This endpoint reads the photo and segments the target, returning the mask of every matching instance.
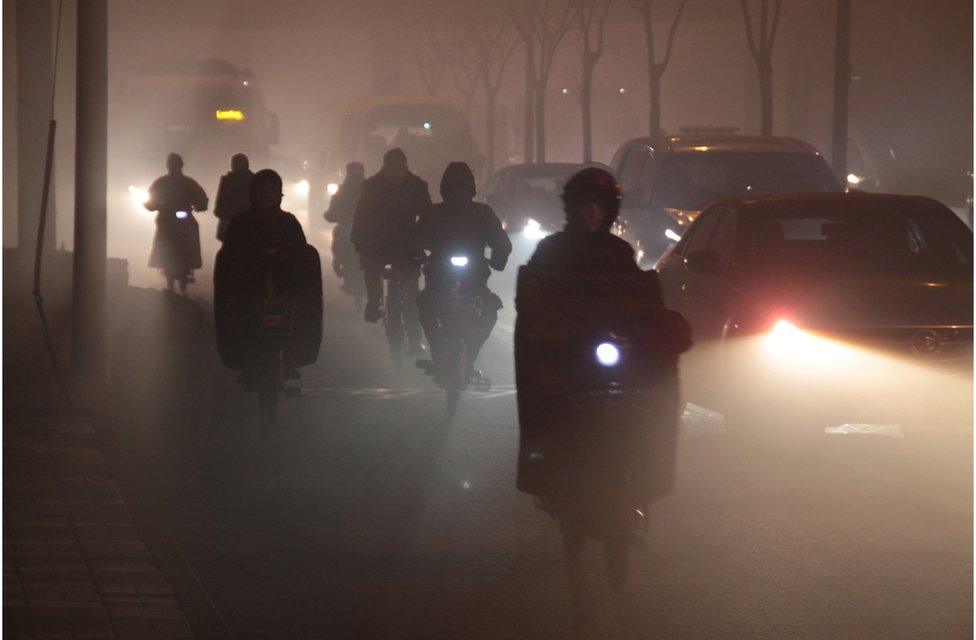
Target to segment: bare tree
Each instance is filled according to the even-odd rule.
[[[458,43],[456,31],[445,27],[442,19],[436,19],[438,13],[436,4],[431,3],[425,8],[418,9],[410,23],[403,31],[404,60],[416,69],[423,85],[429,94],[436,94],[451,65]]]
[[[772,56],[781,10],[782,0],[776,0],[771,20],[769,14],[769,0],[760,0],[760,11],[758,35],[758,39],[755,37],[750,14],[748,0],[739,0],[743,14],[748,45],[758,70],[760,90],[761,114],[761,135],[772,135],[773,129],[773,79]]]
[[[462,37],[462,42],[458,45],[450,62],[449,67],[454,84],[463,96],[465,112],[470,120],[474,98],[478,88],[480,79],[479,62],[476,58],[471,41],[471,33],[469,29]]]
[[[649,96],[649,119],[648,123],[649,135],[656,138],[660,135],[661,127],[660,88],[661,80],[670,62],[677,29],[681,17],[688,0],[682,0],[673,18],[668,34],[664,55],[659,63],[656,58],[654,33],[652,21],[652,15],[654,0],[629,0],[631,6],[641,14],[642,22],[645,38]]]
[[[604,51],[605,43],[605,25],[613,0],[571,0],[574,9],[575,21],[581,41],[581,59],[580,100],[582,120],[582,132],[583,162],[592,162],[592,86],[594,70]]]
[[[517,39],[511,27],[490,9],[490,5],[482,5],[483,9],[473,15],[473,25],[469,32],[472,54],[478,73],[478,78],[485,92],[486,104],[486,150],[485,174],[490,175],[494,170],[496,162],[495,153],[496,112],[497,98],[506,69],[516,49]]]
[[[573,25],[573,12],[570,0],[503,0],[505,11],[523,42],[526,52],[527,82],[532,84],[535,139],[535,162],[545,162],[546,156],[545,114],[546,92],[556,51],[566,34]]]

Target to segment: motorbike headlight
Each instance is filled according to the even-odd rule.
[[[535,241],[541,240],[543,238],[548,234],[543,230],[541,223],[534,219],[530,218],[526,220],[526,224],[523,230],[523,234],[528,240]]]
[[[451,264],[456,267],[466,267],[469,261],[466,256],[453,256],[450,260]]]
[[[339,189],[339,185],[335,182],[331,182],[326,185],[326,189],[329,195],[335,195]]]
[[[189,215],[187,211],[177,211],[175,215],[179,219],[186,219]]]
[[[611,367],[617,365],[620,359],[620,349],[615,345],[609,342],[605,342],[598,345],[595,351],[596,358],[598,363],[606,367]]]
[[[679,242],[681,240],[681,236],[679,235],[671,229],[667,228],[664,233],[665,237],[670,240],[675,242]]]

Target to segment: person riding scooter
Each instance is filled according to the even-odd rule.
[[[183,159],[177,153],[170,153],[166,160],[167,174],[154,181],[148,190],[149,197],[144,206],[148,211],[156,211],[156,230],[148,263],[150,268],[159,268],[165,276],[168,290],[173,291],[174,282],[178,282],[180,293],[185,293],[187,284],[193,281],[192,272],[202,266],[199,232],[199,227],[193,213],[207,210],[208,198],[201,186],[193,179],[183,174]]]
[[[598,168],[587,168],[574,175],[565,185],[563,197],[567,220],[565,230],[541,240],[529,263],[519,271],[516,300],[515,356],[520,439],[517,485],[520,491],[535,495],[543,509],[559,520],[572,580],[582,580],[580,557],[587,537],[602,542],[609,582],[613,589],[622,588],[626,580],[628,552],[648,504],[671,491],[680,404],[677,356],[690,346],[690,328],[680,315],[665,308],[656,273],[639,270],[632,246],[609,232],[620,209],[621,189],[612,175]]]
[[[440,340],[436,306],[437,297],[449,292],[460,283],[466,293],[481,298],[481,312],[477,327],[471,327],[467,373],[473,374],[475,358],[494,327],[502,304],[500,298],[489,290],[487,284],[491,269],[499,271],[504,269],[513,246],[490,205],[473,201],[476,191],[475,177],[465,162],[452,162],[446,168],[440,184],[440,191],[443,201],[433,206],[428,215],[417,224],[415,235],[418,249],[429,252],[424,269],[425,287],[417,299],[421,322],[431,350],[435,379],[439,377]]]

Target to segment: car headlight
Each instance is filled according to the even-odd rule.
[[[467,266],[469,259],[465,256],[452,256],[450,259],[451,264],[456,267],[460,267],[462,268]]]
[[[682,236],[679,235],[671,229],[667,228],[664,233],[665,237],[670,240],[674,242],[678,242],[681,240]]]
[[[141,208],[149,201],[149,194],[147,189],[133,185],[129,185],[128,190],[130,198],[135,205]]]
[[[334,182],[331,182],[326,185],[326,189],[329,195],[331,196],[336,194],[339,188],[338,184]]]
[[[532,218],[527,218],[523,233],[527,240],[536,241],[540,240],[548,235],[544,230],[540,222]]]
[[[296,183],[292,186],[292,190],[293,194],[299,197],[307,197],[309,193],[310,187],[308,180],[302,179]]]

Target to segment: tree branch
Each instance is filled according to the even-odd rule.
[[[748,7],[747,0],[739,0],[742,10],[744,18],[747,41],[750,50],[757,65],[761,63],[760,56],[760,52],[757,48],[753,33],[750,14]]]
[[[669,64],[673,48],[677,28],[683,11],[686,5],[688,0],[682,0],[676,13],[669,32],[666,48],[665,56],[659,66],[660,70],[658,73],[663,74]]]
[[[782,0],[776,0],[776,5],[774,11],[768,45],[766,47],[769,57],[771,58],[780,16],[782,4]]]

